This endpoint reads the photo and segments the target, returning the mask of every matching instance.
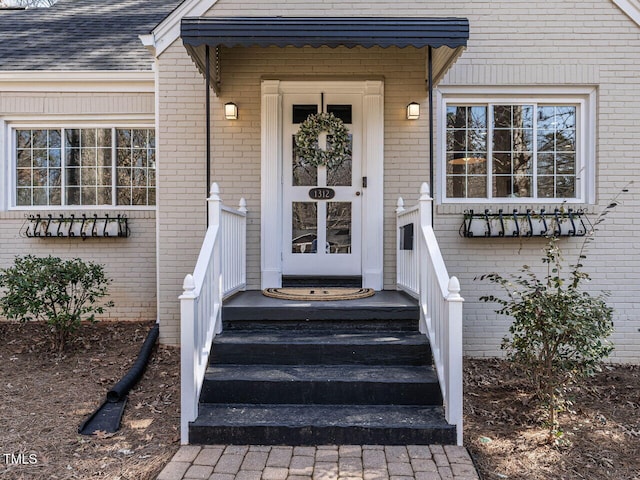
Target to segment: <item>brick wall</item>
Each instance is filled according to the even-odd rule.
[[[51,255],[67,258],[79,257],[86,261],[92,261],[105,265],[106,274],[114,281],[109,288],[111,301],[116,305],[99,318],[125,320],[156,320],[156,212],[152,206],[149,210],[102,209],[53,211],[41,210],[18,210],[0,211],[0,269],[11,265],[15,256],[30,254],[41,256]],[[127,116],[148,119],[149,124],[153,125],[154,105],[154,95],[146,93],[84,93],[62,92],[3,92],[0,84],[0,121],[4,121],[8,127],[15,121],[39,123],[47,121],[51,124],[81,122],[97,122],[110,118],[117,119]],[[131,234],[129,238],[95,238],[84,240],[77,238],[46,239],[26,238],[23,233],[27,214],[45,215],[49,213],[80,216],[82,214],[102,216],[106,213],[112,216],[123,214],[127,215]],[[8,151],[0,145],[0,168],[6,168]]]
[[[468,48],[446,77],[441,85],[496,86],[584,85],[597,87],[597,203],[589,208],[598,212],[637,171],[637,126],[640,122],[640,97],[637,92],[640,75],[640,28],[608,0],[581,2],[539,2],[511,1],[393,2],[393,15],[458,16],[469,18],[471,29]],[[249,287],[259,287],[260,151],[260,76],[279,77],[286,75],[385,76],[385,287],[394,288],[394,209],[398,194],[410,205],[417,199],[420,183],[428,178],[428,115],[415,122],[404,121],[404,107],[411,101],[427,102],[424,86],[424,53],[411,49],[301,49],[251,48],[222,51],[222,97],[213,99],[213,179],[219,181],[224,201],[234,206],[243,195],[249,207]],[[160,57],[160,143],[161,147],[160,236],[161,313],[164,323],[163,340],[171,343],[178,342],[177,300],[183,276],[192,269],[204,231],[204,82],[179,41]],[[499,355],[500,340],[507,331],[509,320],[495,316],[492,306],[480,303],[477,297],[489,291],[489,286],[473,279],[478,275],[495,270],[505,273],[516,270],[520,265],[539,263],[543,240],[466,240],[458,236],[464,208],[485,209],[484,204],[461,207],[437,206],[436,228],[450,273],[460,277],[465,304],[465,353],[475,356]],[[640,196],[634,188],[616,210],[591,248],[587,266],[593,277],[592,290],[611,290],[610,302],[616,308],[615,361],[639,361],[640,333],[633,321],[634,298],[640,295],[638,240],[634,233]],[[389,15],[388,2],[354,1],[311,2],[302,0],[284,2],[219,0],[209,15]],[[232,100],[240,107],[240,119],[233,123],[223,121],[221,105]],[[579,241],[563,238],[567,259],[574,255]]]

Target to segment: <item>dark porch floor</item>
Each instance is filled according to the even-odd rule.
[[[296,301],[277,299],[265,296],[258,290],[240,292],[223,302],[223,322],[260,320],[277,321],[325,320],[394,320],[417,320],[419,315],[418,302],[403,292],[387,290],[377,292],[371,297],[353,300],[327,301]]]

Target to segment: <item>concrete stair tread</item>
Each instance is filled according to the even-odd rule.
[[[356,382],[370,382],[390,384],[405,383],[437,383],[437,376],[432,366],[412,366],[324,365],[265,365],[259,364],[250,366],[244,365],[217,365],[208,367],[205,376],[205,381],[224,381],[233,380],[261,382],[342,382],[352,384]]]
[[[335,345],[414,345],[427,345],[427,339],[423,334],[410,332],[330,332],[332,333],[311,331],[299,332],[286,331],[264,332],[237,332],[229,331],[217,336],[214,340],[214,346],[218,344],[308,344]]]
[[[396,428],[427,428],[456,429],[445,421],[442,406],[354,405],[299,405],[283,404],[279,405],[233,404],[204,404],[200,406],[199,416],[191,426],[256,426],[321,427],[339,427]]]

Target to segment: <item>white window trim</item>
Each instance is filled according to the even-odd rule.
[[[0,121],[0,144],[5,145],[5,150],[0,152],[0,185],[6,186],[4,195],[0,195],[0,211],[140,211],[157,211],[157,174],[156,177],[156,205],[60,205],[16,206],[16,191],[17,187],[16,168],[16,148],[14,131],[21,129],[48,129],[63,128],[67,129],[100,128],[136,128],[155,129],[155,121],[153,117],[132,116],[129,121],[121,115],[116,118],[73,120],[67,118],[60,118],[32,119],[16,118]],[[157,136],[156,138],[156,151],[157,149]],[[116,177],[114,171],[114,183]]]
[[[618,6],[627,16],[637,24],[640,25],[640,0],[612,0],[614,4]]]
[[[439,187],[436,191],[436,201],[440,204],[546,204],[595,204],[596,138],[596,87],[496,87],[442,86],[436,89],[437,113],[437,151],[436,182]],[[576,133],[577,137],[576,141],[578,160],[579,192],[577,198],[541,198],[529,197],[507,198],[446,198],[446,104],[484,105],[492,103],[517,104],[528,104],[532,102],[578,105],[578,113]]]

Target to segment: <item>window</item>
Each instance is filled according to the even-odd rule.
[[[147,128],[48,128],[44,129],[15,128],[15,206],[138,206],[155,205],[155,130]]]
[[[504,203],[524,200],[542,202],[586,202],[593,169],[586,137],[593,126],[588,121],[588,104],[587,98],[563,99],[552,98],[500,99],[445,98],[442,103],[445,116],[442,130],[444,167],[442,197],[447,202],[484,202]]]

